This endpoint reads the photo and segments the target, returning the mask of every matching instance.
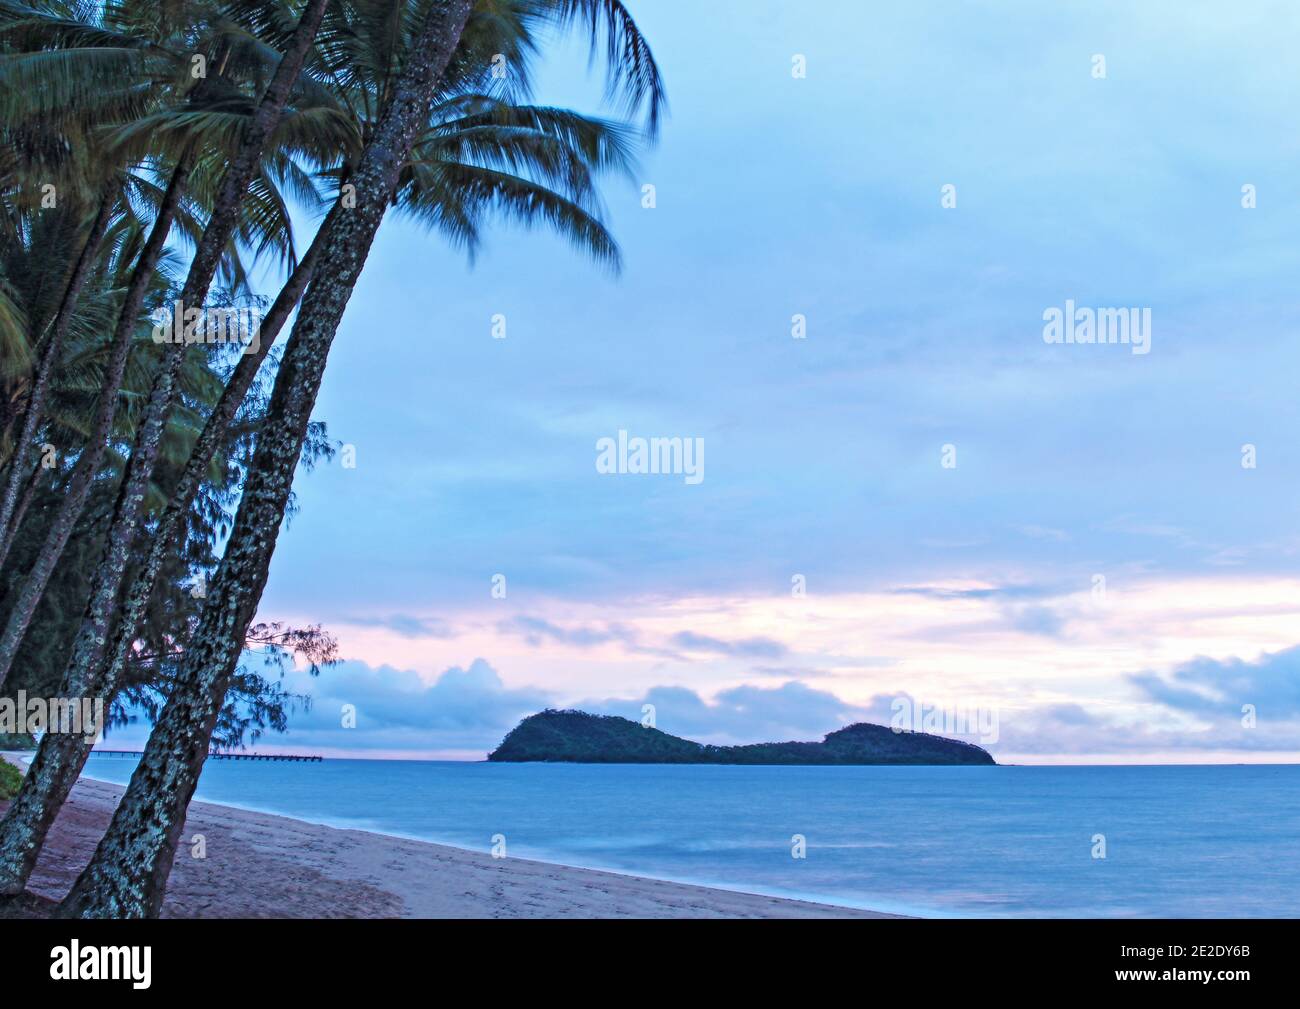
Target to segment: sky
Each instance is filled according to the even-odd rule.
[[[475,262],[403,219],[386,221],[338,334],[315,415],[356,458],[297,475],[298,512],[280,538],[258,619],[322,624],[338,637],[345,661],[316,678],[289,676],[315,703],[261,748],[375,757],[482,758],[522,716],[551,705],[640,717],[650,703],[659,729],[717,743],[816,738],[853,720],[889,721],[900,710],[993,714],[997,730],[963,735],[1013,763],[1285,761],[1300,759],[1300,603],[1295,279],[1300,273],[1300,79],[1294,69],[1300,10],[1288,2],[954,2],[790,4],[766,0],[628,0],[667,80],[671,115],[631,179],[608,179],[602,190],[625,265],[616,277],[547,232],[493,225]],[[703,441],[701,476],[599,471],[597,444],[620,435]],[[1070,307],[1149,310],[1148,346],[1045,342],[1045,314]],[[536,100],[609,115],[581,43],[551,44]],[[343,706],[356,706],[356,728],[341,728]]]

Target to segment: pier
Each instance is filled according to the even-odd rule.
[[[324,758],[320,755],[270,754],[243,753],[210,751],[207,759],[222,760],[321,762]],[[144,751],[114,750],[95,749],[92,753],[102,755],[126,757],[142,757]]]

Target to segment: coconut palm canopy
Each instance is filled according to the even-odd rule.
[[[239,745],[284,726],[296,698],[273,676],[294,655],[315,672],[338,658],[328,630],[253,622],[280,524],[293,512],[292,475],[335,453],[321,422],[310,417],[334,334],[389,209],[472,257],[493,219],[547,227],[608,268],[620,267],[618,246],[604,222],[598,179],[631,171],[638,146],[657,131],[664,95],[655,60],[626,9],[615,0],[423,0],[419,2],[259,2],[0,4],[0,125],[9,143],[0,170],[0,343],[4,396],[0,403],[0,688],[108,698],[112,722],[156,721],[144,763],[162,776],[133,788],[66,905],[67,914],[156,914],[176,840],[171,829],[139,848],[138,816],[180,825],[208,745]],[[51,823],[88,753],[88,738],[48,733],[0,828],[0,893],[20,892]],[[533,103],[530,68],[544,32],[581,32],[608,70],[604,91],[630,122]],[[304,251],[295,233],[295,216],[317,221]],[[302,301],[287,342],[272,346]]]

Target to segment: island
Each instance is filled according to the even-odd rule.
[[[990,754],[977,745],[926,733],[903,731],[872,723],[856,723],[826,735],[821,742],[798,741],[727,746],[703,744],[666,733],[619,716],[597,715],[581,711],[548,709],[525,718],[486,759],[498,762],[655,763],[757,765],[996,765]]]

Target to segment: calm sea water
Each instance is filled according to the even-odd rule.
[[[354,827],[488,851],[494,834],[504,834],[510,855],[762,893],[905,913],[954,916],[1300,916],[1300,766],[1106,767],[760,767],[526,764],[328,760],[320,764],[209,762],[196,797],[338,826]],[[92,777],[125,783],[134,763],[124,758],[94,757],[86,769]],[[806,837],[806,859],[790,856],[794,834]],[[1106,859],[1092,858],[1095,834],[1105,835]]]

